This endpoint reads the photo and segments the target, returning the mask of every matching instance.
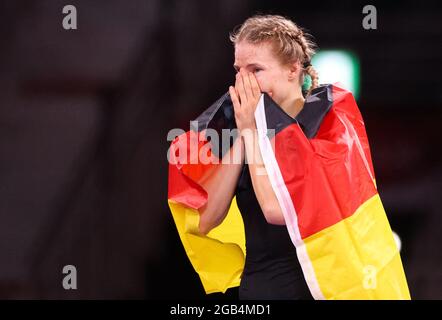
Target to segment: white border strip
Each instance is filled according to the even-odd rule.
[[[296,249],[297,255],[305,277],[307,284],[312,295],[317,300],[325,300],[324,296],[320,288],[304,243],[300,235],[298,224],[296,211],[287,188],[285,184],[278,164],[270,141],[267,135],[267,127],[264,103],[264,95],[262,94],[255,111],[255,118],[258,134],[258,140],[259,146],[266,170],[273,189],[275,193],[282,210],[288,231],[291,239]]]

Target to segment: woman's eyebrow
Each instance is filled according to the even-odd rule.
[[[257,67],[262,68],[263,66],[258,63],[251,63],[247,65],[246,68],[246,69],[252,67]],[[239,71],[240,67],[236,65],[233,65],[234,69],[237,71]]]
[[[258,63],[252,63],[246,66],[249,67],[261,67],[263,66]]]

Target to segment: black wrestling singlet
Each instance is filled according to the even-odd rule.
[[[246,244],[246,260],[239,290],[239,299],[245,300],[250,299],[279,299],[283,300],[294,299],[313,299],[307,286],[296,253],[296,249],[291,241],[286,225],[274,225],[267,223],[254,192],[248,166],[246,163],[243,167],[237,186],[236,193],[237,203],[244,221]]]

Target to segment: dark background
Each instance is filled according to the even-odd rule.
[[[226,0],[212,1],[186,0],[18,1],[0,1],[0,298],[43,299],[146,299],[236,298],[236,291],[206,296],[184,252],[167,205],[167,132],[176,126],[188,130],[189,122],[225,92],[234,79],[233,49],[228,39],[229,32],[253,13],[273,13],[287,16],[312,33],[321,49],[348,48],[358,54],[361,64],[361,89],[358,103],[364,117],[370,141],[379,191],[392,227],[402,239],[402,257],[412,296],[417,299],[442,299],[442,214],[440,202],[442,194],[441,132],[442,116],[441,64],[442,12],[436,1],[251,1]],[[62,288],[63,265],[74,264],[78,272],[78,289],[66,291]],[[69,4],[77,6],[78,30],[63,30],[62,7]],[[368,4],[376,5],[378,15],[378,30],[364,30],[362,8]]]

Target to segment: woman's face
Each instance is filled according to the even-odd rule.
[[[280,105],[288,98],[291,91],[293,95],[294,86],[297,84],[296,67],[285,66],[281,64],[277,56],[275,55],[269,42],[265,42],[258,44],[252,44],[246,41],[241,41],[235,45],[235,58],[234,67],[238,72],[242,67],[247,71],[255,74],[258,83],[262,92],[268,93],[276,103]]]

